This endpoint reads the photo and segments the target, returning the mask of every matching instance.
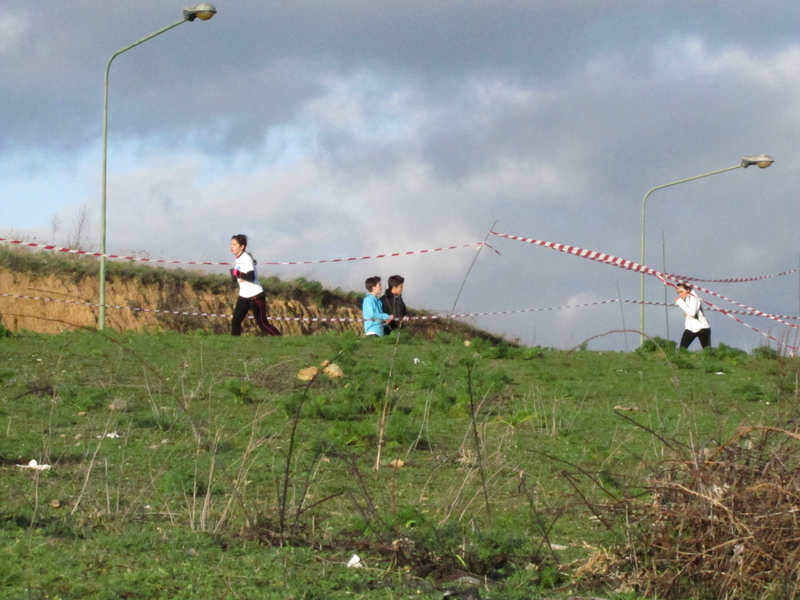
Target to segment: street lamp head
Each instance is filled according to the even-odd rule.
[[[765,155],[761,154],[763,155],[746,156],[742,158],[741,165],[743,168],[747,168],[748,166],[755,165],[762,169],[770,166],[774,161],[769,155]]]
[[[204,21],[211,19],[217,11],[213,5],[209,3],[202,3],[194,6],[186,7],[183,12],[185,21],[193,21],[197,19]]]

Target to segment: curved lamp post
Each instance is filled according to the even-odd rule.
[[[734,166],[688,178],[658,186],[653,188],[646,193],[642,201],[641,218],[641,261],[640,263],[643,267],[645,263],[645,209],[647,200],[650,194],[655,191],[664,188],[740,168],[745,168],[755,165],[762,169],[770,166],[774,161],[770,156],[765,155],[744,156],[739,164]],[[644,301],[645,275],[641,272],[640,289],[640,332],[644,334]]]
[[[109,74],[111,65],[114,59],[119,55],[187,21],[193,21],[197,19],[204,21],[211,19],[217,11],[214,6],[208,3],[203,3],[183,9],[183,19],[182,19],[147,36],[127,46],[116,52],[110,57],[105,71],[104,94],[102,158],[102,171],[101,184],[102,188],[101,203],[101,222],[100,231],[101,241],[100,250],[101,254],[99,280],[100,278],[100,306],[98,327],[101,331],[105,329],[106,303],[106,206],[107,190],[107,137]]]

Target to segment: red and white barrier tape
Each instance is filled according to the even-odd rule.
[[[25,242],[17,240],[11,240],[4,238],[0,238],[0,242],[8,244],[30,247],[84,256],[101,257],[142,262],[166,264],[177,264],[223,266],[230,266],[234,263],[224,262],[190,261],[184,261],[160,259],[154,259],[108,254],[59,247],[52,245]],[[477,242],[468,244],[428,249],[355,257],[307,261],[267,262],[261,262],[262,265],[297,265],[348,262],[362,260],[404,256],[437,252],[477,246],[478,248],[489,245],[484,242]]]
[[[737,278],[712,280],[695,278],[686,276],[675,275],[673,276],[683,281],[710,283],[739,283],[756,281],[796,273],[800,270],[800,268],[790,270],[775,274],[759,276],[747,278]]]
[[[499,233],[492,231],[491,234],[513,240],[521,241],[557,250],[634,271],[657,276],[659,272],[637,263],[609,255],[572,246]],[[747,278],[735,278],[711,280],[672,274],[661,274],[666,277],[678,281],[686,281],[710,283],[739,283],[756,281],[800,272],[798,268],[776,274],[759,276]]]
[[[503,311],[439,315],[426,315],[406,317],[407,321],[451,318],[462,318],[549,311],[588,307],[620,302],[636,304],[642,304],[639,300],[629,300],[611,299],[596,302],[564,306]],[[173,311],[114,305],[105,305],[109,308],[139,312],[169,314],[183,316],[194,316],[232,318],[230,314],[181,311]],[[15,298],[96,307],[101,305],[94,303],[34,296],[0,293],[0,297]],[[349,318],[267,317],[273,320],[300,321],[333,321],[348,322],[363,321],[363,319]],[[709,305],[709,309],[728,314],[738,314],[752,316],[768,316],[762,313],[749,311],[734,311],[721,309],[713,305]],[[646,301],[643,304],[653,306],[670,306],[660,302]],[[800,319],[800,317],[779,315],[771,315],[779,318],[788,319]]]
[[[489,312],[456,314],[452,315],[429,315],[406,317],[403,321],[421,321],[451,318],[463,318],[527,313],[578,308],[621,302],[641,304],[639,300],[627,300],[613,299],[584,304],[555,307]],[[212,313],[181,311],[172,311],[112,305],[106,305],[106,308],[111,308],[141,312],[188,316],[231,318],[232,315]],[[326,317],[275,317],[269,316],[268,319],[272,321],[303,322],[363,322],[365,319]],[[708,303],[711,309],[723,313],[756,332],[781,345],[781,341],[769,334],[747,324],[732,315],[732,313],[760,316],[770,316],[760,312],[726,311]],[[95,307],[100,307],[97,303],[82,302],[76,301],[0,293],[0,297],[5,297],[54,302]],[[663,303],[645,301],[646,305],[664,306]],[[796,353],[800,348],[785,344],[784,346]]]
[[[29,242],[0,238],[0,243],[30,247],[78,255],[163,264],[178,264],[216,266],[230,266],[234,263],[203,261],[183,261],[163,259],[155,259],[100,253]],[[655,271],[636,263],[608,255],[571,246],[505,234],[492,231],[492,235],[535,244],[599,261],[635,271],[639,271],[655,275]],[[483,245],[492,248],[485,242],[475,242],[475,243],[411,251],[354,257],[304,261],[264,262],[260,264],[275,266],[332,263],[414,255],[458,249],[476,246],[480,249]],[[711,283],[739,283],[756,281],[796,273],[800,268],[775,274],[751,277],[710,280],[681,275],[669,275],[669,277],[676,280]]]
[[[621,268],[658,277],[663,282],[674,286],[666,280],[671,279],[678,281],[684,281],[684,277],[663,273],[637,263],[610,255],[572,246],[517,236],[492,232],[493,235],[545,247]],[[737,302],[700,286],[694,286],[699,290],[730,302],[747,310],[754,315],[771,319],[793,328],[800,328],[800,325],[789,323],[776,316]],[[751,329],[779,343],[776,338],[745,323],[726,310],[715,306],[704,300],[706,304]],[[798,348],[786,345],[794,351]]]
[[[668,282],[667,278],[679,282],[685,279],[680,276],[664,273],[639,264],[610,255],[571,246],[516,236],[491,232],[492,234],[514,240],[521,241],[557,250],[629,270],[655,276],[666,284],[674,286],[674,284]],[[778,317],[740,303],[700,286],[695,286],[697,289],[737,305],[757,315],[772,319],[792,327],[799,327],[783,321]],[[727,312],[723,309],[717,309],[721,312]],[[712,306],[713,304],[703,301]]]
[[[737,322],[766,337],[774,341],[779,345],[783,344],[787,348],[796,353],[800,348],[785,343],[766,332],[764,332],[748,324],[734,316],[730,313],[732,312],[717,308],[717,310],[728,316]],[[787,323],[786,324],[792,327],[797,327],[799,326]]]
[[[453,315],[426,315],[406,317],[405,321],[445,319],[450,318],[461,318],[522,313],[579,308],[618,302],[618,299],[590,303],[556,307],[490,312],[457,314]],[[106,308],[152,313],[169,314],[174,315],[231,318],[231,314],[224,314],[182,311],[174,311],[115,305],[106,305]],[[300,321],[315,322],[362,322],[365,320],[360,318],[310,317],[276,317],[268,316],[268,320],[296,322]],[[14,298],[95,307],[100,307],[99,303],[94,303],[34,296],[0,293],[0,297]]]
[[[140,312],[169,314],[187,316],[196,316],[221,317],[230,318],[231,315],[210,313],[198,313],[183,311],[170,311],[137,307],[110,305],[105,305],[106,308],[110,308]],[[68,300],[45,297],[40,297],[24,295],[19,295],[4,293],[0,293],[0,297],[14,298],[50,302],[99,308],[101,305],[98,303],[84,302],[73,300]]]
[[[709,304],[709,309],[718,312],[723,312],[726,314],[735,314],[749,316],[764,316],[757,312],[742,310],[734,310],[722,309],[714,305],[712,305],[706,302],[706,304]],[[800,320],[800,316],[784,315],[771,315],[778,319],[796,320]],[[662,306],[673,306],[671,305],[662,303],[658,303]]]
[[[597,261],[636,272],[640,272],[651,275],[662,275],[665,277],[672,277],[637,263],[610,255],[602,253],[568,245],[499,233],[491,231],[490,234],[509,239],[537,245]]]

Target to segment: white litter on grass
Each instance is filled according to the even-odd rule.
[[[108,438],[112,438],[116,439],[121,437],[122,436],[115,431],[113,432],[107,433],[104,435],[100,435],[96,436],[97,439]]]
[[[347,568],[360,568],[364,567],[364,565],[360,558],[357,554],[353,554],[349,560],[347,564]]]
[[[724,375],[725,373],[721,371],[715,373],[718,375]]]
[[[18,467],[23,468],[28,468],[41,471],[46,470],[50,470],[52,465],[46,464],[39,464],[34,458],[26,465],[17,465]]]

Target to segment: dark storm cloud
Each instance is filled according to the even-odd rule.
[[[345,76],[363,69],[386,73],[399,81],[423,87],[433,101],[450,102],[473,73],[512,80],[526,86],[544,85],[578,74],[593,56],[624,51],[625,61],[646,71],[652,67],[646,49],[654,40],[676,35],[704,35],[712,49],[731,42],[763,52],[797,37],[791,19],[799,9],[786,3],[727,3],[724,11],[690,2],[656,3],[628,2],[585,3],[501,1],[491,2],[251,2],[217,2],[219,13],[211,22],[187,24],[116,59],[111,78],[115,131],[147,137],[155,130],[229,151],[239,146],[250,147],[273,125],[291,121],[297,108],[321,93],[320,78],[332,75]],[[152,0],[122,6],[104,2],[12,2],[3,18],[16,36],[4,45],[0,94],[9,116],[0,135],[0,148],[16,143],[57,149],[83,146],[99,133],[103,69],[111,53],[180,17],[181,5]]]

